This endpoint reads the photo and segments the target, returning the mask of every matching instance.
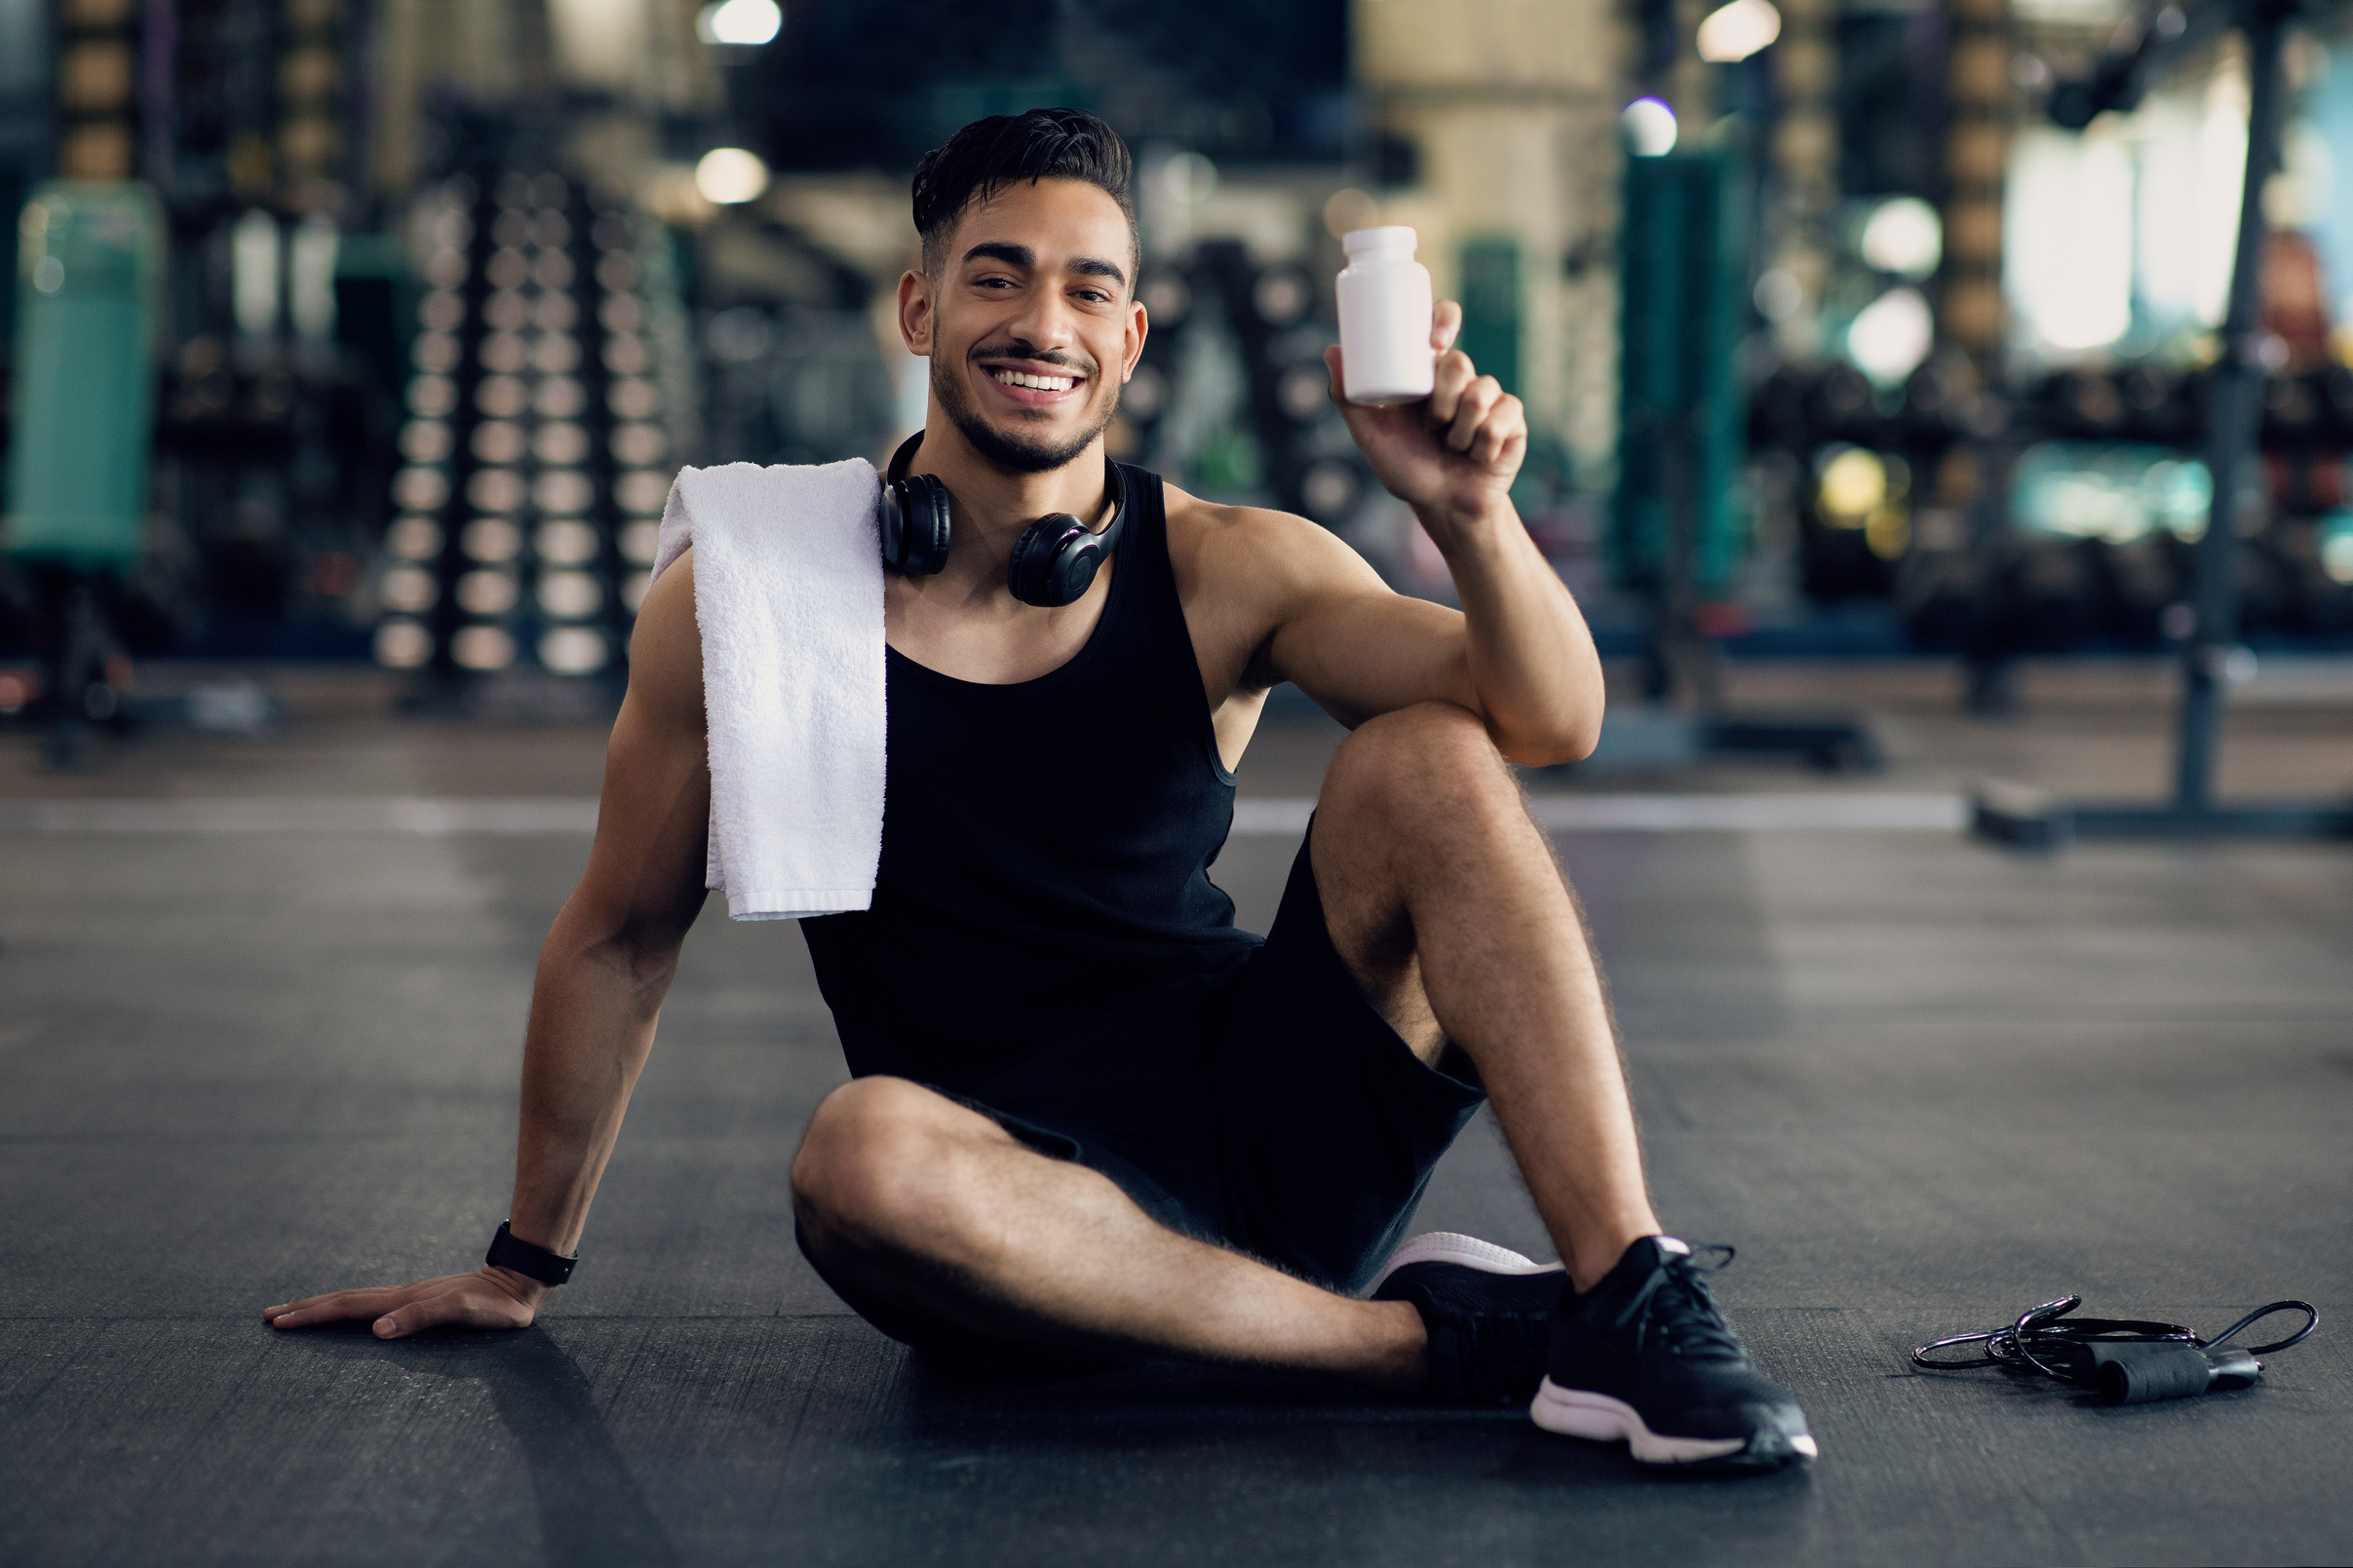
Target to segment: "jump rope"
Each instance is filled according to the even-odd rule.
[[[2317,1308],[2300,1300],[2281,1300],[2256,1310],[2209,1340],[2185,1325],[2147,1320],[2068,1318],[2083,1298],[2070,1295],[2031,1308],[2007,1326],[1939,1339],[1912,1349],[1912,1363],[1928,1370],[1955,1370],[1991,1365],[2040,1375],[2091,1390],[2100,1401],[2114,1404],[2142,1403],[2250,1387],[2259,1379],[2263,1366],[2256,1358],[2293,1348],[2317,1328]],[[2265,1345],[2243,1347],[2229,1343],[2252,1324],[2280,1312],[2302,1312],[2307,1321],[2291,1336]],[[1984,1353],[1971,1359],[1931,1359],[1932,1354],[1964,1345],[1984,1345]]]

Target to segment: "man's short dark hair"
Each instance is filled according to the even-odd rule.
[[[984,201],[1006,185],[1050,177],[1091,183],[1113,197],[1127,219],[1135,251],[1140,251],[1132,189],[1132,160],[1125,142],[1111,127],[1093,114],[1071,108],[1034,108],[1018,115],[990,116],[966,125],[917,163],[912,185],[913,219],[922,240],[925,271],[937,279],[946,264],[945,247],[958,221],[974,201]]]

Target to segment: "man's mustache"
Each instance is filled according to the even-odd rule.
[[[967,356],[974,362],[995,357],[1022,359],[1074,370],[1093,379],[1098,369],[1093,362],[1076,359],[1062,351],[1037,350],[1016,340],[1010,344],[999,344],[978,347]]]

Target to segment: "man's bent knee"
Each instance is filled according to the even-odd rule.
[[[961,1121],[978,1118],[938,1093],[904,1079],[875,1077],[856,1080],[829,1094],[813,1117],[791,1166],[791,1181],[795,1212],[805,1238],[816,1245],[882,1240],[925,1219],[938,1219],[945,1186],[953,1183],[946,1157]]]
[[[1328,773],[1318,811],[1405,823],[1439,810],[1453,818],[1496,812],[1520,813],[1519,787],[1478,715],[1458,705],[1434,700],[1368,719],[1342,744]]]

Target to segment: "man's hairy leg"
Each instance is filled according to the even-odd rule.
[[[828,1097],[814,1118],[791,1170],[793,1198],[804,1244],[826,1277],[852,1306],[897,1338],[950,1347],[1119,1347],[1215,1361],[1322,1372],[1378,1389],[1410,1392],[1424,1377],[1424,1329],[1411,1305],[1342,1298],[1236,1253],[1177,1234],[1157,1223],[1101,1173],[1029,1150],[984,1115],[906,1080],[876,1077],[855,1081]]]
[[[1344,743],[1328,775],[1314,824],[1311,859],[1332,940],[1368,995],[1424,1059],[1434,1061],[1448,1040],[1468,1053],[1480,1070],[1509,1145],[1576,1288],[1590,1288],[1635,1240],[1661,1230],[1648,1200],[1633,1115],[1602,981],[1579,909],[1541,829],[1530,820],[1517,784],[1474,714],[1450,704],[1431,703],[1372,718]]]

